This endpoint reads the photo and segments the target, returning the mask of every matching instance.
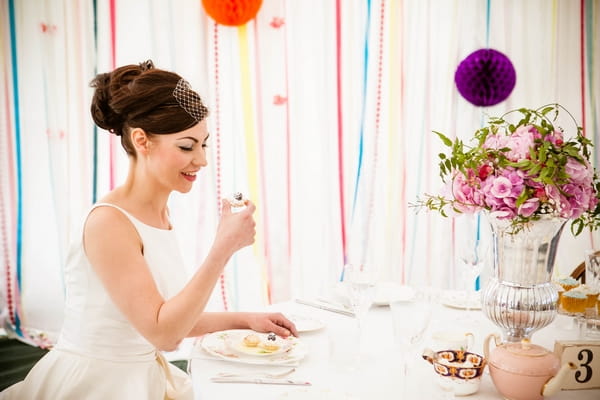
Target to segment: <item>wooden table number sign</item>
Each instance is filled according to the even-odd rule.
[[[577,368],[571,371],[561,386],[565,390],[590,389],[600,388],[600,340],[578,340],[576,341],[556,341],[554,351],[557,356],[561,359],[561,366],[571,361]]]

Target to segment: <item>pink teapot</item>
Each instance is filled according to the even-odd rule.
[[[541,400],[546,396],[551,396],[560,390],[564,379],[568,376],[568,371],[577,367],[572,363],[566,363],[561,366],[558,356],[541,346],[530,343],[529,339],[524,339],[520,342],[512,343],[500,343],[500,336],[496,334],[489,334],[484,341],[484,355],[487,360],[492,380],[499,393],[508,400]],[[489,347],[492,336],[495,340],[496,348],[490,351]]]

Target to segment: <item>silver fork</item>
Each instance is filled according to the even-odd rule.
[[[220,372],[215,376],[223,378],[240,377],[261,377],[275,379],[284,377],[294,372],[295,372],[296,368],[292,368],[278,373],[251,373],[253,372],[245,373],[232,373]]]

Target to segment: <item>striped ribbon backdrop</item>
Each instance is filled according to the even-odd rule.
[[[68,244],[90,205],[123,180],[129,163],[117,140],[94,126],[89,115],[92,76],[121,65],[152,59],[157,66],[184,75],[210,106],[209,164],[189,195],[173,194],[169,206],[190,272],[200,264],[214,238],[221,198],[240,190],[256,203],[257,238],[255,245],[239,252],[226,268],[211,298],[210,310],[247,310],[295,297],[321,294],[340,278],[344,263],[359,263],[376,270],[379,279],[408,283],[429,283],[439,287],[461,287],[463,283],[454,259],[460,244],[472,239],[476,245],[490,239],[487,226],[475,217],[445,219],[433,214],[417,214],[407,205],[421,194],[438,192],[441,184],[437,171],[437,155],[443,148],[431,130],[466,139],[489,117],[517,107],[534,107],[557,101],[570,110],[594,143],[599,140],[600,46],[600,0],[458,0],[441,2],[432,0],[264,0],[257,17],[239,28],[220,25],[205,14],[200,0],[168,2],[121,0],[8,0],[0,3],[0,240],[0,322],[23,339],[40,345],[52,341],[60,327],[64,294],[62,275]],[[517,72],[517,85],[507,101],[486,109],[473,106],[459,95],[453,82],[455,67],[471,52],[488,46],[509,55]],[[566,273],[583,259],[583,249],[599,245],[598,234],[585,234],[576,239],[564,233],[557,257],[557,273]]]

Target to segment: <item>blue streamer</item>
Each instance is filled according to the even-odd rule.
[[[490,28],[490,24],[491,4],[491,0],[487,0],[486,15],[486,48],[489,48]]]
[[[490,36],[491,7],[491,0],[487,0],[486,9],[486,48],[489,48]],[[476,242],[475,243],[475,252],[478,262],[478,249],[481,237],[481,215],[479,212],[477,215]],[[476,291],[480,289],[480,276],[478,276],[475,281],[475,289]],[[483,119],[483,112],[481,118],[481,127],[484,124]]]
[[[363,87],[362,89],[363,101],[361,113],[361,117],[358,162],[353,198],[352,215],[352,219],[353,221],[356,206],[361,174],[364,150],[364,132],[365,124],[366,102],[366,98],[368,74],[369,48],[371,15],[371,0],[367,0],[367,18],[364,47],[364,57],[363,64],[364,62],[363,75]]]
[[[92,188],[92,204],[95,204],[97,200],[98,171],[98,130],[96,125],[94,122],[93,127],[93,160],[92,173],[93,177]],[[97,44],[98,40],[97,17],[97,0],[93,0],[93,12],[94,46],[96,57],[97,59]],[[97,74],[97,61],[94,67],[94,73]]]
[[[22,188],[22,171],[20,119],[18,77],[17,52],[15,15],[14,0],[9,0],[9,17],[10,33],[13,91],[15,127],[16,177],[17,186],[16,247],[16,271],[18,290],[21,294],[22,282],[22,225],[23,221]],[[18,312],[15,312],[15,327],[16,333],[23,338],[23,334],[20,327],[20,320]]]

